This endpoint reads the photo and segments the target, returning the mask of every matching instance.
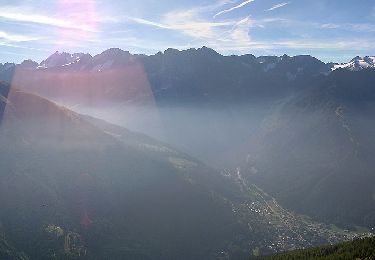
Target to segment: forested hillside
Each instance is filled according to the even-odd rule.
[[[375,237],[363,239],[331,246],[325,246],[304,250],[293,251],[288,253],[282,254],[261,258],[265,260],[286,260],[303,259],[310,260],[308,259],[320,260],[347,259],[368,260],[375,259]]]

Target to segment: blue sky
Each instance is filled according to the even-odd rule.
[[[375,55],[375,0],[369,0],[206,0],[125,0],[121,1],[109,0],[0,0],[0,62],[19,62],[29,58],[39,62],[55,51],[80,52],[97,54],[111,47],[118,47],[133,53],[141,53],[152,54],[170,47],[180,49],[195,47],[208,46],[223,54],[238,54],[251,53],[255,55],[287,55],[310,54],[324,61],[345,62],[357,55]]]

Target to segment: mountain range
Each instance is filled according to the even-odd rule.
[[[112,102],[120,103],[129,102],[136,103],[153,99],[159,102],[174,101],[178,98],[188,101],[203,101],[215,102],[221,99],[241,101],[245,102],[250,98],[282,96],[297,88],[305,87],[300,82],[309,82],[323,75],[327,75],[340,68],[356,71],[374,67],[374,57],[357,57],[347,64],[324,63],[313,57],[306,55],[291,57],[285,55],[280,57],[274,56],[266,56],[256,57],[252,55],[232,56],[223,56],[211,49],[203,47],[199,49],[191,49],[180,51],[173,49],[168,49],[163,53],[148,56],[144,55],[133,55],[126,51],[114,48],[106,51],[93,57],[89,54],[77,53],[73,54],[56,52],[39,64],[31,60],[27,60],[18,65],[8,63],[0,66],[0,74],[3,79],[8,79],[16,67],[16,76],[12,82],[22,88],[27,77],[28,81],[28,91],[46,95],[50,98],[68,102],[75,98],[81,104]],[[49,86],[50,81],[54,81],[53,87]],[[84,87],[90,84],[90,88]],[[237,99],[242,96],[242,100]]]
[[[69,253],[103,257],[174,258],[184,255],[183,259],[232,258],[271,253],[355,238],[358,233],[337,229],[333,224],[346,229],[371,232],[375,225],[375,192],[372,155],[375,151],[374,112],[374,91],[375,73],[373,57],[357,57],[347,64],[324,63],[311,56],[223,56],[210,48],[179,50],[171,49],[152,55],[134,55],[119,49],[110,49],[99,55],[56,53],[40,63],[29,60],[17,65],[7,64],[0,66],[0,78],[13,86],[6,100],[9,84],[2,83],[3,104],[7,104],[1,134],[3,175],[0,202],[7,213],[0,218],[7,245],[32,258]],[[74,237],[79,250],[64,248],[66,238]],[[50,241],[51,234],[58,237],[47,246],[39,241]],[[44,246],[33,255],[33,249],[39,243]],[[27,228],[27,243],[20,242]]]
[[[128,51],[124,51],[118,48],[113,48],[107,50],[100,54],[93,56],[87,53],[70,53],[57,51],[40,63],[30,60],[26,60],[18,65],[25,68],[34,69],[62,69],[62,67],[67,70],[82,70],[99,71],[111,69],[120,65],[124,65],[130,61],[133,61],[139,58],[151,57],[150,56],[138,54],[139,55],[131,55]],[[375,56],[367,56],[363,57],[357,56],[347,63],[335,63],[331,62],[326,64],[325,73],[341,68],[344,68],[349,70],[356,71],[367,68],[373,68],[375,63]],[[276,56],[262,56],[256,57],[250,54],[240,56],[243,60],[252,59],[254,63],[261,64],[264,71],[272,70],[279,66],[280,61],[290,57],[286,55],[280,57]],[[218,54],[213,50],[206,47],[203,47],[199,49],[191,49],[180,51],[176,49],[167,49],[164,53],[160,52],[153,56],[159,56],[164,54],[168,54],[183,52],[191,54],[195,52],[211,52],[212,55]],[[293,57],[297,60],[303,61],[303,58],[312,57],[308,55],[301,55]],[[232,57],[236,57],[233,54]]]

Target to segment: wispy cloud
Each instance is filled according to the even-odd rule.
[[[375,32],[375,29],[374,24],[368,23],[347,23],[337,24],[331,23],[325,24],[315,23],[311,23],[311,25],[317,28],[326,29],[337,29],[354,32],[363,33],[371,33]],[[306,23],[305,26],[309,26],[309,23]]]
[[[332,40],[324,42],[318,39],[312,39],[308,40],[288,40],[282,41],[284,40],[269,42],[271,41],[258,41],[230,42],[231,41],[226,42],[220,41],[212,42],[209,46],[223,53],[248,53],[256,51],[260,51],[263,53],[269,53],[273,55],[279,51],[292,50],[296,51],[307,50],[310,52],[311,50],[320,51],[344,51],[348,50],[355,51],[362,51],[367,48],[371,48],[373,46],[371,41],[364,39],[358,39],[360,40],[352,39],[349,42],[345,40],[337,41],[339,40]]]
[[[232,29],[230,33],[223,39],[221,40],[233,42],[237,45],[245,45],[250,43],[251,39],[249,33],[250,27],[253,26],[254,22],[252,21],[250,17],[245,17],[247,18],[242,19],[235,24]]]
[[[363,39],[338,40],[334,39],[328,41],[324,41],[317,39],[312,39],[307,41],[305,40],[290,40],[277,42],[273,43],[274,47],[280,46],[281,47],[285,47],[291,49],[319,49],[328,50],[326,49],[335,50],[349,50],[347,49],[356,50],[361,50],[372,47],[373,45],[371,40]]]
[[[278,9],[287,5],[291,3],[289,2],[285,2],[277,4],[266,10],[264,11],[272,11],[276,9]]]
[[[69,21],[69,20],[61,18],[57,18],[49,15],[38,14],[24,11],[25,10],[17,10],[13,8],[0,8],[0,18],[7,20],[14,21],[22,22],[39,24],[58,27],[69,29],[95,32],[95,29],[88,25],[82,24],[77,24]]]
[[[205,38],[210,38],[216,36],[217,32],[234,25],[236,21],[213,22],[203,18],[200,18],[196,12],[186,11],[171,12],[165,15],[163,22],[167,24],[172,28],[192,37]]]
[[[228,9],[223,10],[217,13],[212,17],[215,18],[220,15],[230,12],[243,7],[251,3],[252,2],[256,1],[254,0],[247,0],[235,6]]]
[[[331,23],[328,23],[319,25],[321,27],[319,28],[326,29],[335,29],[340,28],[340,25]]]
[[[0,54],[12,55],[16,56],[25,57],[25,53],[14,52],[4,51],[0,51]],[[0,45],[1,47],[1,42]]]
[[[145,25],[155,27],[163,29],[173,29],[172,27],[166,24],[161,23],[145,19],[141,18],[133,17],[127,17],[124,19],[138,24]]]
[[[26,46],[23,46],[6,42],[0,40],[0,46],[10,47],[12,48],[23,49],[27,50],[44,51],[43,49]]]
[[[221,30],[223,28],[227,28],[231,26],[235,25],[236,21],[212,22],[198,17],[200,12],[195,9],[190,10],[180,11],[173,11],[168,13],[163,16],[160,22],[153,21],[141,18],[127,17],[128,20],[139,24],[156,27],[156,28],[173,30],[178,31],[184,34],[194,38],[209,38],[213,37],[217,34],[217,30]]]
[[[212,10],[208,8],[195,7],[191,9],[180,11],[174,11],[167,13],[158,21],[154,21],[141,18],[127,17],[127,20],[138,24],[155,27],[155,28],[160,29],[174,30],[187,36],[192,40],[185,45],[188,47],[198,47],[204,45],[214,48],[220,51],[230,51],[240,53],[254,49],[268,48],[270,46],[263,43],[256,42],[251,39],[250,30],[251,28],[256,27],[264,28],[267,24],[284,22],[288,21],[284,19],[274,18],[254,20],[249,16],[235,19],[228,19],[220,21],[212,21],[212,18],[206,16]]]
[[[25,42],[39,40],[40,38],[33,36],[24,35],[14,34],[10,34],[6,32],[2,31],[0,31],[0,39],[3,40],[10,42]]]
[[[249,31],[252,26],[260,26],[260,24],[254,21],[249,17],[225,20],[221,21],[212,21],[211,16],[207,17],[207,13],[212,12],[211,8],[203,8],[195,7],[190,9],[173,11],[164,14],[159,21],[154,21],[141,18],[130,17],[124,18],[128,21],[139,24],[154,27],[158,29],[174,30],[190,38],[183,47],[198,47],[204,45],[212,47],[219,50],[227,48],[237,51],[237,48],[243,48],[243,46],[250,46],[251,39]]]

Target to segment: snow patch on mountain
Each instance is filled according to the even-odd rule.
[[[353,71],[359,71],[363,69],[370,68],[375,68],[375,56],[368,56],[362,57],[356,56],[358,57],[353,58],[350,62],[341,64],[334,64],[332,68],[332,72],[333,71],[337,69],[347,69]]]
[[[40,69],[53,68],[63,66],[68,66],[78,62],[85,54],[83,53],[77,53],[71,54],[65,52],[61,53],[57,51],[56,52],[47,58],[46,60],[42,61],[38,67]]]

